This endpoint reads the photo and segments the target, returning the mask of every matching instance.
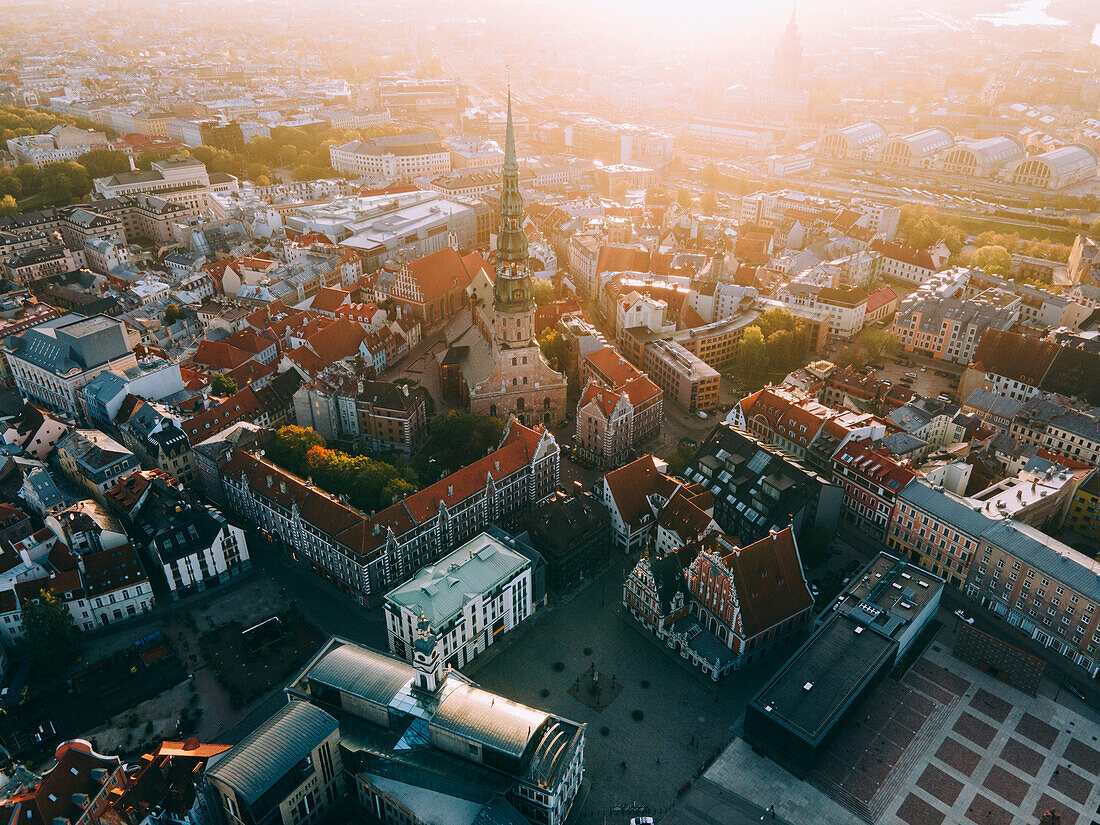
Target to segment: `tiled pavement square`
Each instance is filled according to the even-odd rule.
[[[895,816],[910,825],[942,825],[946,817],[944,813],[918,797],[910,793],[898,809]]]
[[[1057,800],[1047,794],[1044,793],[1034,811],[1034,815],[1035,821],[1038,821],[1042,815],[1049,811],[1054,811],[1060,814],[1061,818],[1061,825],[1076,825],[1080,812],[1064,803]]]
[[[955,697],[950,691],[920,674],[910,672],[905,678],[906,683],[915,689],[931,697],[941,704],[949,704]]]
[[[955,723],[953,730],[964,737],[984,748],[989,746],[996,734],[996,729],[967,712],[963,712]]]
[[[936,753],[936,757],[959,772],[969,777],[981,759],[980,755],[956,740],[949,737],[943,741]]]
[[[1045,756],[1017,739],[1013,738],[1006,743],[1000,754],[1001,759],[1032,776],[1036,776],[1045,760]]]
[[[913,669],[925,677],[933,681],[956,696],[962,696],[970,686],[970,682],[945,668],[926,659],[917,661]]]
[[[970,700],[970,706],[987,716],[999,722],[1004,722],[1011,709],[1011,704],[1003,699],[983,689],[979,689]]]
[[[1049,786],[1078,803],[1085,803],[1091,791],[1091,782],[1068,768],[1063,766],[1058,768],[1050,780]]]
[[[1100,775],[1100,751],[1077,739],[1072,739],[1068,745],[1064,754],[1065,759],[1081,769],[1094,775]]]
[[[966,814],[967,818],[980,825],[1011,825],[1013,817],[1012,813],[981,794],[977,794],[972,802]]]
[[[932,765],[928,765],[916,783],[919,787],[949,806],[954,805],[964,786],[961,782]]]
[[[908,703],[904,706],[899,708],[895,716],[896,721],[913,731],[919,730],[927,717],[927,714],[923,714]]]
[[[883,734],[888,741],[898,746],[902,749],[906,748],[913,740],[916,736],[916,731],[904,724],[895,723],[887,728]]]
[[[1021,718],[1016,727],[1016,731],[1025,737],[1041,745],[1045,748],[1049,748],[1053,745],[1058,733],[1057,729],[1039,719],[1030,713],[1025,713]]]
[[[1018,807],[1028,792],[1029,787],[1028,783],[998,765],[994,765],[984,781],[983,786],[1014,805]]]

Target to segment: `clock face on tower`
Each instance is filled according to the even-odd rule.
[[[518,302],[522,300],[524,296],[523,289],[515,289],[512,294],[513,300]]]

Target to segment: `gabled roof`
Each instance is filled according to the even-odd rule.
[[[311,309],[321,312],[333,312],[342,305],[350,302],[351,291],[332,287],[324,287],[315,294],[310,305]]]
[[[623,358],[613,346],[606,346],[588,354],[585,359],[601,374],[606,377],[615,387],[622,387],[642,374],[635,367]]]
[[[476,272],[468,270],[463,257],[456,251],[449,247],[445,248],[408,263],[409,274],[418,284],[423,301],[428,304],[454,289],[466,289]]]
[[[604,477],[605,485],[611,494],[614,505],[624,523],[633,527],[639,527],[643,519],[651,514],[651,508],[647,497],[657,492],[668,500],[681,484],[658,470],[653,455],[646,455],[608,473]]]
[[[881,254],[887,258],[919,268],[935,271],[936,267],[934,263],[929,250],[920,249],[882,240],[874,240],[870,246],[870,250]]]
[[[215,406],[198,413],[183,423],[183,428],[191,444],[196,444],[223,430],[231,424],[241,420],[251,420],[262,408],[254,390],[249,386]]]
[[[742,548],[736,548],[722,559],[732,573],[739,603],[743,631],[746,638],[759,634],[812,606],[813,602],[802,571],[793,531],[789,528],[774,532],[754,543]]]
[[[340,318],[312,335],[307,339],[310,347],[325,365],[358,354],[359,345],[366,339],[368,334],[362,326],[349,320]]]
[[[1059,346],[1053,342],[1040,340],[1033,337],[996,329],[986,329],[971,361],[971,368],[1021,382],[1038,388],[1059,351]]]

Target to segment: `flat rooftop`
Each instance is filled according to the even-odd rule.
[[[881,669],[891,663],[899,645],[896,641],[872,630],[844,614],[836,614],[811,637],[760,691],[751,703],[756,711],[789,729],[811,744],[818,744],[848,707],[858,698]]]
[[[915,565],[881,552],[871,563],[858,574],[838,598],[842,610],[855,608],[861,603],[873,606],[888,614],[895,614],[906,622],[915,619],[927,605],[935,600],[943,587],[942,579]],[[882,628],[882,632],[889,632],[888,628]]]

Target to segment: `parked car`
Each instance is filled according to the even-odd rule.
[[[975,624],[974,623],[974,618],[966,616],[964,612],[960,609],[955,611],[954,610],[954,615],[959,619],[971,625]]]

